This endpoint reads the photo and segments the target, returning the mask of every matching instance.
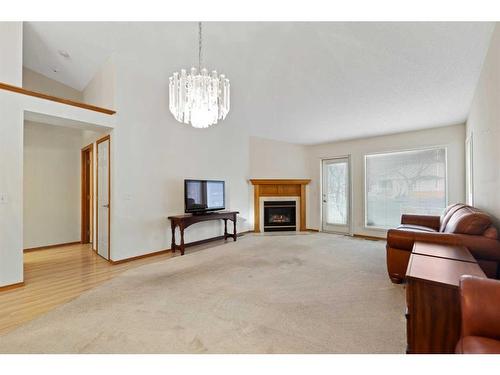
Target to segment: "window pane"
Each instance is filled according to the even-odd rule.
[[[328,165],[327,169],[328,173],[327,188],[327,200],[328,204],[327,211],[327,224],[346,225],[347,223],[347,200],[348,196],[347,187],[347,181],[348,175],[347,166],[348,166],[347,162],[336,162]]]
[[[402,213],[439,215],[446,206],[446,154],[445,149],[433,149],[431,150],[423,150],[372,155],[366,155],[366,226],[389,228],[399,225]]]

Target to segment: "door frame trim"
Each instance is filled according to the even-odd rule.
[[[470,131],[470,135],[466,136],[465,143],[465,154],[466,164],[465,168],[466,182],[466,204],[474,206],[474,150],[473,131]]]
[[[110,256],[110,250],[111,228],[111,165],[111,138],[109,134],[101,138],[96,141],[96,197],[95,201],[96,223],[96,252],[99,256],[98,247],[98,227],[98,209],[99,185],[98,178],[99,174],[98,170],[99,156],[99,152],[98,145],[106,141],[109,141],[108,152],[108,205],[109,203],[108,212],[108,255],[106,260],[111,261]]]
[[[337,156],[331,157],[324,157],[320,158],[320,192],[319,196],[320,202],[320,221],[319,232],[342,234],[352,236],[354,235],[353,230],[353,195],[353,181],[352,160],[351,153],[346,155]],[[349,229],[348,232],[342,232],[324,231],[323,228],[323,166],[323,162],[329,160],[334,160],[337,159],[348,159],[349,183],[349,216],[348,225]]]
[[[94,200],[93,183],[93,172],[94,150],[93,143],[92,143],[81,149],[81,243],[92,243],[94,230],[93,225],[94,222],[93,217]],[[90,173],[89,190],[87,191],[85,170],[84,161],[86,160],[84,156],[87,152],[89,153],[90,167]],[[84,213],[86,210],[91,212],[87,212],[87,216],[89,216],[89,220],[88,229],[89,234],[88,236],[89,240],[90,241],[86,242],[86,237],[84,233],[86,228],[84,217]],[[88,210],[84,193],[88,193],[90,196],[90,204],[89,206],[93,209]]]

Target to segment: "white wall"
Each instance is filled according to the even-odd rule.
[[[114,57],[111,57],[106,61],[83,91],[83,101],[86,103],[111,109],[115,108],[115,88],[116,82]]]
[[[32,248],[57,244],[80,241],[81,237],[81,175],[80,152],[83,138],[82,131],[75,129],[29,122],[25,122],[24,131],[24,214],[23,218],[24,228],[23,236],[24,248]]]
[[[91,128],[112,129],[115,124],[116,117],[62,104],[7,91],[0,90],[0,152],[0,194],[7,198],[7,203],[0,203],[0,286],[14,284],[23,280],[23,136],[24,118],[30,116],[40,117],[57,124],[65,124],[79,128]],[[22,65],[18,70],[22,72]]]
[[[111,202],[111,259],[116,260],[170,248],[170,224],[166,216],[184,213],[183,180],[187,178],[221,179],[226,181],[226,208],[240,211],[239,232],[249,228],[248,199],[249,150],[248,133],[238,122],[232,120],[234,112],[238,111],[238,102],[233,95],[233,112],[222,123],[207,129],[197,129],[177,122],[168,110],[168,76],[172,71],[165,68],[165,57],[151,58],[151,63],[146,70],[142,61],[117,54],[115,58],[116,76],[115,107],[119,117],[119,126],[111,133],[111,151],[112,155],[111,178],[112,193]],[[198,223],[186,230],[186,243],[222,234],[222,226],[220,222]]]
[[[106,108],[113,109],[115,108],[115,95],[116,77],[114,56],[112,56],[103,64],[82,92],[84,102],[94,105]],[[86,136],[85,145],[92,143],[94,152],[93,155],[93,169],[94,175],[93,182],[94,196],[96,199],[97,184],[96,186],[97,178],[97,146],[96,141],[106,135],[104,134],[95,135],[93,132],[89,132]],[[96,224],[97,224],[95,212],[94,211],[93,221],[92,246],[95,251],[96,249],[97,235]],[[113,182],[110,189],[114,189],[114,183]],[[112,159],[111,165],[113,169],[114,164]],[[111,206],[111,215],[113,208],[113,203]],[[110,144],[113,146],[113,139]],[[113,228],[113,232],[117,229]]]
[[[258,178],[299,179],[310,178],[311,173],[307,161],[307,146],[250,136],[249,140],[250,168],[250,178]],[[248,198],[249,204],[249,215],[253,219],[254,211],[254,200],[253,187],[251,185]],[[306,186],[306,197],[310,187]],[[308,228],[310,223],[307,223]]]
[[[23,47],[22,43],[23,27],[22,22],[0,22],[0,82],[20,87],[22,86],[22,57]]]
[[[307,220],[309,228],[320,229],[320,179],[321,159],[351,155],[351,160],[353,187],[353,233],[358,234],[378,236],[385,236],[386,232],[382,230],[366,229],[364,225],[364,155],[371,153],[405,150],[437,146],[446,146],[447,152],[448,202],[452,203],[465,201],[465,157],[464,153],[465,131],[465,125],[451,126],[370,138],[366,138],[313,146],[308,147],[308,160],[312,181],[309,187]]]
[[[500,90],[500,27],[497,22],[487,55],[484,63],[467,122],[467,135],[472,136],[473,148],[473,204],[495,216],[497,224],[500,225]]]
[[[23,169],[23,116],[19,104],[15,99],[14,95],[9,95],[0,91],[0,194],[5,200],[0,206],[0,286],[18,283],[23,281],[22,225],[23,221],[22,214],[23,204],[22,191]]]
[[[25,67],[23,67],[23,88],[66,99],[82,102],[83,100],[83,96],[82,92],[61,83],[36,72]]]
[[[24,110],[73,120],[76,127],[89,122],[115,129],[111,133],[111,196],[111,259],[117,260],[170,248],[170,228],[167,216],[183,212],[183,179],[188,178],[224,179],[226,183],[226,207],[240,211],[239,231],[253,228],[250,177],[261,177],[265,174],[283,173],[280,177],[301,177],[307,169],[313,181],[308,194],[308,227],[319,227],[319,161],[321,157],[329,157],[353,153],[355,173],[362,176],[360,165],[363,151],[383,151],[449,143],[450,177],[450,201],[464,199],[463,147],[463,126],[311,147],[307,153],[306,170],[291,168],[290,164],[283,166],[258,165],[259,156],[250,155],[250,148],[258,148],[267,142],[249,141],[248,112],[253,110],[236,74],[230,75],[236,69],[234,64],[227,64],[225,59],[218,61],[217,69],[227,73],[233,84],[231,111],[226,120],[212,128],[200,130],[178,123],[168,111],[168,76],[190,61],[189,53],[168,55],[155,52],[155,43],[141,45],[131,42],[117,48],[113,57],[114,75],[114,95],[99,95],[110,90],[92,90],[92,85],[103,87],[107,74],[98,75],[85,91],[85,100],[94,104],[112,107],[117,110],[117,116],[109,116],[13,93],[0,92],[0,192],[7,192],[9,202],[0,206],[0,286],[22,280],[22,135]],[[220,234],[222,229],[219,222],[195,224],[186,231],[186,241],[190,242]],[[279,145],[293,154],[302,147]],[[362,218],[360,207],[355,207],[355,214]],[[103,100],[114,96],[113,103]],[[360,228],[355,226],[355,232],[363,233]]]
[[[309,177],[310,172],[307,163],[307,146],[282,142],[256,137],[250,137],[250,174],[251,178],[296,178],[300,179]]]
[[[111,133],[111,259],[117,260],[170,248],[170,226],[166,216],[183,213],[183,179],[188,178],[201,178],[222,179],[226,181],[226,208],[240,211],[239,232],[254,226],[249,219],[249,138],[247,130],[234,114],[240,113],[240,117],[245,115],[239,107],[238,95],[232,97],[232,111],[224,122],[210,129],[198,130],[177,122],[168,110],[168,75],[179,67],[168,65],[170,57],[162,55],[148,57],[148,68],[144,69],[144,61],[137,50],[140,46],[127,46],[131,51],[117,51],[114,61],[115,79],[115,94],[113,107],[117,110],[117,116],[108,116],[81,109],[9,92],[0,92],[1,129],[7,135],[1,134],[0,146],[0,160],[9,166],[0,170],[0,191],[8,194],[10,201],[2,207],[0,250],[0,286],[22,281],[22,198],[23,118],[26,111],[52,117],[55,123],[61,125],[70,122],[72,126],[78,127],[91,123],[110,128],[117,126]],[[194,225],[186,230],[186,243],[222,234],[222,225],[216,221]],[[87,89],[84,100],[98,105],[109,106],[111,102],[105,103],[99,96],[103,91]]]

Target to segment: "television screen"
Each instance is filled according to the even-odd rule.
[[[185,180],[185,212],[199,212],[225,209],[225,185],[224,181],[206,180]]]

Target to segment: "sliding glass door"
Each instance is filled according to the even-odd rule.
[[[350,163],[348,157],[323,160],[322,163],[322,230],[327,232],[350,233]]]

